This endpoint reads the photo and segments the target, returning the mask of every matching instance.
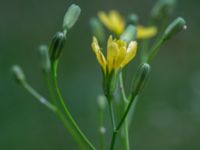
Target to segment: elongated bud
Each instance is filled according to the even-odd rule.
[[[131,41],[136,39],[136,27],[133,25],[128,25],[128,26],[125,30],[120,37],[120,39],[124,40],[125,41],[128,43]]]
[[[154,21],[158,21],[170,16],[172,13],[174,9],[176,2],[176,0],[158,0],[154,7],[153,8],[151,14],[151,16]]]
[[[145,63],[141,65],[137,71],[133,84],[132,92],[134,92],[131,94],[135,95],[138,95],[143,89],[145,85],[149,75],[150,71],[150,65],[146,63]]]
[[[127,19],[127,24],[131,24],[136,25],[138,24],[138,16],[135,14],[130,14]]]
[[[187,28],[186,23],[184,19],[180,17],[179,17],[173,21],[166,29],[163,36],[164,39],[163,40],[165,41],[169,39],[177,34],[183,30]]]
[[[16,80],[18,83],[22,83],[26,80],[25,77],[24,73],[20,66],[16,65],[12,66],[11,70],[14,75]]]
[[[72,28],[77,21],[80,15],[81,11],[80,7],[78,5],[72,4],[68,9],[64,17],[63,24],[63,29],[68,31],[68,30]]]
[[[50,58],[52,62],[59,59],[62,53],[62,52],[66,38],[64,33],[62,32],[57,32],[53,38],[50,45],[49,49],[50,53]]]
[[[39,46],[39,51],[41,62],[41,66],[43,71],[48,72],[50,71],[51,63],[50,62],[49,53],[47,45],[43,45]]]
[[[103,95],[99,95],[97,98],[97,104],[100,111],[105,110],[107,102],[106,97]]]
[[[91,17],[90,24],[92,31],[93,35],[101,42],[99,43],[103,43],[105,40],[105,31],[102,25],[98,19],[94,17],[92,19]]]

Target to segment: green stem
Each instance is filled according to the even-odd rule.
[[[128,113],[130,110],[132,104],[137,95],[133,95],[129,103],[128,104],[128,105],[124,113],[124,114],[121,119],[114,132],[113,133],[112,138],[111,149],[109,150],[113,150],[114,149],[115,139],[116,141],[116,136],[119,131],[119,130],[123,124],[128,114]]]
[[[52,85],[50,81],[49,73],[45,71],[43,71],[43,74],[47,89],[49,93],[50,99],[53,104],[56,104],[56,99],[55,101],[53,90]]]
[[[95,150],[95,148],[87,138],[78,126],[73,118],[66,105],[65,104],[64,99],[62,97],[60,90],[58,86],[56,72],[57,74],[57,65],[56,63],[52,63],[52,76],[53,82],[56,92],[57,97],[62,107],[65,112],[65,113],[69,120],[72,125],[77,133],[78,133],[78,137],[77,135],[78,140],[76,138],[76,140],[82,142],[80,143],[82,146],[84,142],[84,145],[88,147],[89,149],[94,150]]]
[[[109,102],[109,110],[111,118],[112,126],[113,130],[115,130],[116,126],[115,121],[115,117],[113,107],[113,103],[111,102]]]
[[[25,80],[22,84],[23,87],[35,98],[42,104],[52,111],[55,112],[57,111],[57,108],[52,104],[48,101],[42,96],[33,88],[32,88]]]
[[[126,118],[124,125],[124,129],[121,133],[121,138],[123,142],[124,148],[125,150],[129,150],[130,149],[129,144],[129,138],[128,127],[128,123]],[[123,105],[124,109],[126,109],[128,102],[125,92],[123,80],[123,77],[122,70],[119,75],[119,84],[122,97],[124,105],[124,107]]]
[[[115,119],[114,111],[113,106],[113,96],[108,95],[106,96],[108,101],[109,107],[109,111],[111,118],[113,132],[114,134],[116,126]],[[112,137],[110,148],[110,150],[114,149],[113,148],[113,146],[115,142],[115,139],[114,141]]]
[[[163,37],[161,37],[157,43],[156,41],[156,43],[153,47],[152,49],[148,55],[147,59],[146,60],[147,63],[150,63],[154,57],[155,57],[159,50],[159,49],[162,45],[164,41],[163,42]]]
[[[129,112],[129,114],[127,118],[128,127],[130,127],[132,120],[133,120],[136,108],[136,106],[138,102],[139,97],[137,96],[133,102]]]
[[[60,110],[59,112],[59,109],[48,101],[42,96],[33,88],[32,88],[25,80],[22,84],[23,87],[35,98],[42,104],[55,113],[61,121],[65,127],[71,134],[73,138],[78,139],[76,140],[80,142],[78,138],[78,135],[75,133],[73,128],[68,122],[64,116]]]
[[[125,139],[124,137],[125,141],[125,148],[126,150],[130,150],[129,137],[128,123],[128,119],[126,117],[124,125],[124,128],[125,132],[124,130],[125,134]]]
[[[104,128],[105,130],[104,123],[104,114],[103,110],[99,110],[99,132],[100,136],[99,134],[100,144],[100,150],[104,150],[105,148],[105,133]]]
[[[130,101],[126,109],[124,114],[119,123],[116,129],[118,131],[121,127],[128,114],[128,113],[130,110],[132,104],[137,95],[133,95],[133,96]]]
[[[128,102],[125,91],[124,86],[123,79],[122,70],[119,75],[119,83],[120,89],[122,96],[124,102],[127,103]]]

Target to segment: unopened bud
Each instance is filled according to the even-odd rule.
[[[141,65],[137,71],[134,82],[133,83],[132,93],[133,92],[132,94],[134,95],[138,95],[143,89],[145,85],[149,75],[150,71],[150,65],[146,63],[145,63]]]
[[[120,37],[120,39],[126,41],[128,43],[133,40],[135,40],[136,36],[136,27],[133,25],[128,25],[128,26],[125,30]]]
[[[81,11],[80,7],[78,5],[72,4],[68,9],[64,17],[63,24],[63,28],[64,30],[68,30],[72,28],[77,21],[80,15]]]
[[[12,66],[11,70],[14,75],[17,82],[22,83],[25,81],[25,76],[23,72],[23,71],[20,66],[16,65]]]
[[[131,24],[136,25],[138,24],[138,16],[135,14],[130,14],[127,19],[127,24]]]
[[[172,13],[174,9],[176,2],[176,0],[158,0],[154,7],[153,8],[151,14],[151,16],[154,21],[158,21],[167,18],[165,17],[169,17]]]
[[[91,17],[90,24],[90,25],[92,29],[93,35],[101,42],[99,43],[103,43],[104,40],[105,42],[105,31],[102,25],[98,19],[94,17],[92,19]]]
[[[173,21],[166,29],[163,36],[163,40],[165,41],[169,39],[177,34],[183,30],[186,29],[186,23],[184,19],[180,17],[179,17]]]
[[[49,53],[47,45],[43,45],[39,46],[39,51],[41,62],[41,66],[43,71],[48,72],[50,71],[51,64],[50,63]]]
[[[62,52],[66,38],[64,33],[62,32],[57,32],[55,36],[54,36],[52,40],[49,48],[50,54],[50,58],[52,62],[59,59],[62,53]]]
[[[107,107],[106,106],[107,101],[105,96],[103,95],[99,95],[97,98],[97,103],[99,110],[103,110]]]

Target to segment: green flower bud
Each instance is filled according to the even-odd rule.
[[[163,40],[165,41],[169,39],[177,34],[182,31],[182,30],[187,28],[186,23],[184,19],[180,17],[179,17],[173,21],[166,29],[163,36]]]
[[[52,62],[59,59],[62,53],[62,52],[66,38],[64,33],[62,32],[57,32],[53,38],[50,45],[49,49],[50,53],[50,58]]]
[[[97,103],[99,110],[104,110],[106,108],[107,100],[106,102],[106,97],[103,95],[99,95],[97,98]]]
[[[176,0],[158,0],[154,7],[153,8],[151,14],[151,16],[154,21],[158,21],[170,16],[172,13],[174,9],[176,2]]]
[[[138,16],[135,14],[130,14],[127,19],[127,24],[131,24],[136,25],[138,24]]]
[[[49,55],[48,47],[46,45],[42,45],[40,46],[39,47],[39,52],[41,60],[41,66],[43,71],[48,72],[50,71],[50,67],[51,67]]]
[[[133,25],[128,25],[128,26],[125,30],[120,37],[120,39],[126,41],[128,43],[131,41],[136,39],[136,27]]]
[[[135,96],[139,94],[140,94],[140,93],[143,89],[145,85],[149,75],[150,71],[150,65],[146,63],[145,63],[141,65],[137,71],[133,84],[132,93],[132,95],[136,95]]]
[[[80,7],[78,5],[72,4],[68,9],[64,17],[63,24],[63,29],[68,31],[68,30],[72,28],[77,21],[80,15],[81,11]]]
[[[14,75],[16,80],[18,83],[22,83],[26,80],[25,77],[24,73],[20,66],[16,65],[12,66],[11,70]]]
[[[101,42],[99,43],[103,43],[105,40],[105,31],[102,25],[98,19],[94,17],[90,19],[90,27],[91,25],[93,35]]]

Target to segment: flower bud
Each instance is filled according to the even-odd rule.
[[[165,31],[163,36],[163,40],[165,41],[169,39],[177,34],[182,31],[182,30],[187,28],[186,23],[184,19],[180,17],[179,17],[176,19],[169,25],[168,26]]]
[[[148,76],[150,72],[150,65],[146,63],[145,63],[141,65],[137,71],[133,84],[132,93],[132,95],[136,96],[136,95],[140,94],[140,93],[143,89],[145,85],[148,78]]]
[[[103,43],[105,40],[105,32],[103,27],[99,20],[97,18],[93,17],[92,19],[91,17],[90,24],[90,25],[92,29],[93,35],[101,42],[99,43]]]
[[[131,41],[136,39],[136,27],[133,25],[128,25],[128,26],[125,30],[120,37],[120,39],[126,41],[128,43]]]
[[[106,97],[103,95],[99,95],[97,98],[97,102],[99,110],[104,110],[106,108],[107,100],[106,102]]]
[[[136,25],[138,24],[138,16],[135,14],[130,14],[127,19],[127,24],[131,24]]]
[[[62,32],[57,32],[53,38],[50,45],[49,49],[50,53],[50,58],[52,62],[59,59],[61,55],[64,45],[66,38],[64,33]]]
[[[25,76],[23,72],[23,71],[20,66],[16,65],[12,66],[11,70],[14,75],[17,82],[19,83],[23,83],[26,79],[25,80]]]
[[[174,9],[176,2],[176,0],[158,0],[154,7],[153,8],[151,14],[151,16],[154,21],[158,21],[170,16],[172,13]]]
[[[78,5],[72,4],[68,9],[64,17],[63,24],[63,29],[68,31],[68,30],[72,28],[77,21],[80,15],[81,11],[80,7]]]
[[[48,47],[46,45],[42,45],[40,46],[39,47],[39,52],[41,60],[41,66],[43,71],[48,72],[50,71],[50,67],[51,67],[49,55]]]

